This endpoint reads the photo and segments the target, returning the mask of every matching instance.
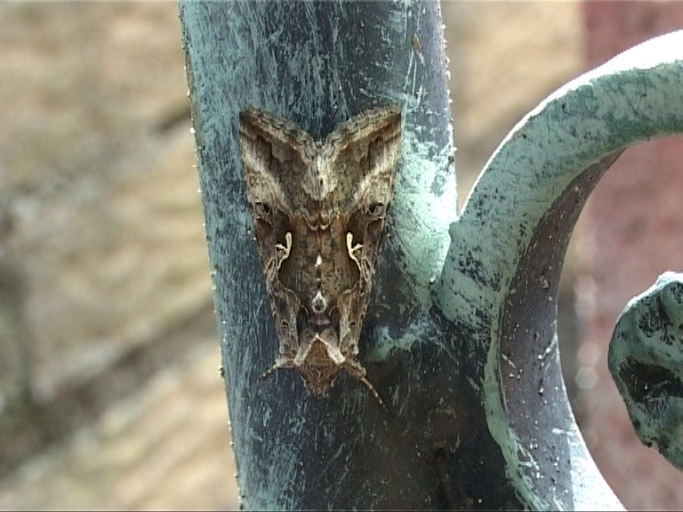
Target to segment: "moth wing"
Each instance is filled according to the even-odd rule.
[[[327,138],[321,152],[330,168],[334,170],[338,182],[332,198],[344,219],[344,236],[346,240],[347,263],[357,269],[357,280],[352,288],[344,291],[339,298],[338,305],[340,312],[340,345],[343,353],[356,354],[362,325],[367,308],[386,212],[392,198],[395,172],[400,153],[401,133],[401,114],[399,109],[394,107],[383,107],[366,112],[349,120]],[[339,265],[336,271],[342,273],[347,270],[347,266]]]
[[[322,149],[322,153],[330,167],[336,170],[338,180],[335,198],[340,210],[348,214],[359,207],[383,213],[390,202],[392,197],[394,176],[400,152],[401,134],[401,111],[396,107],[380,107],[351,118],[337,130],[328,136]]]
[[[266,112],[254,109],[247,109],[240,113],[239,134],[241,153],[244,164],[248,198],[253,207],[259,203],[265,204],[268,208],[285,207],[284,213],[291,216],[297,207],[291,200],[297,197],[296,184],[301,183],[315,155],[316,149],[313,139],[305,132],[287,120]]]
[[[268,113],[253,109],[247,109],[239,114],[239,140],[245,175],[247,197],[253,209],[257,242],[263,263],[266,283],[280,343],[280,359],[274,368],[284,366],[287,361],[293,360],[298,351],[298,340],[296,318],[300,303],[296,294],[282,283],[278,274],[281,265],[291,257],[292,243],[298,243],[298,236],[295,232],[295,219],[298,213],[297,194],[293,189],[295,184],[300,181],[311,164],[311,152],[315,150],[315,145],[310,136],[286,120]]]

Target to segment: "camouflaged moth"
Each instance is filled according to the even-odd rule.
[[[280,368],[295,368],[314,394],[320,396],[331,386],[342,369],[360,380],[386,408],[375,388],[366,378],[366,369],[357,361],[359,338],[371,290],[387,210],[392,198],[395,171],[400,153],[401,129],[401,112],[393,106],[369,110],[345,122],[323,141],[317,142],[308,134],[289,121],[260,110],[248,109],[240,114],[240,143],[245,172],[247,197],[253,211],[256,237],[262,261],[266,285],[280,343],[279,356],[264,378]]]

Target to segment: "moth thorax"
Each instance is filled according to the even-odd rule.
[[[329,162],[322,155],[318,154],[313,160],[306,172],[303,178],[302,187],[312,199],[319,201],[323,200],[336,186],[336,176],[328,171]]]

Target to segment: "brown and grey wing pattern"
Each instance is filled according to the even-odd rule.
[[[286,120],[263,111],[248,109],[240,114],[240,141],[248,198],[253,210],[256,236],[264,268],[264,273],[280,343],[280,357],[266,375],[278,368],[295,368],[315,395],[321,395],[332,385],[342,368],[363,382],[384,407],[377,393],[365,377],[365,370],[357,359],[359,337],[369,297],[386,213],[392,197],[395,170],[400,152],[401,114],[396,107],[383,107],[368,111],[347,121],[322,143],[317,143],[305,132]]]

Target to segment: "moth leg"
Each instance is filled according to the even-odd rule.
[[[279,369],[286,368],[292,368],[293,366],[292,361],[284,359],[280,359],[275,362],[275,364],[261,375],[258,379],[259,383],[264,380],[275,372]]]

